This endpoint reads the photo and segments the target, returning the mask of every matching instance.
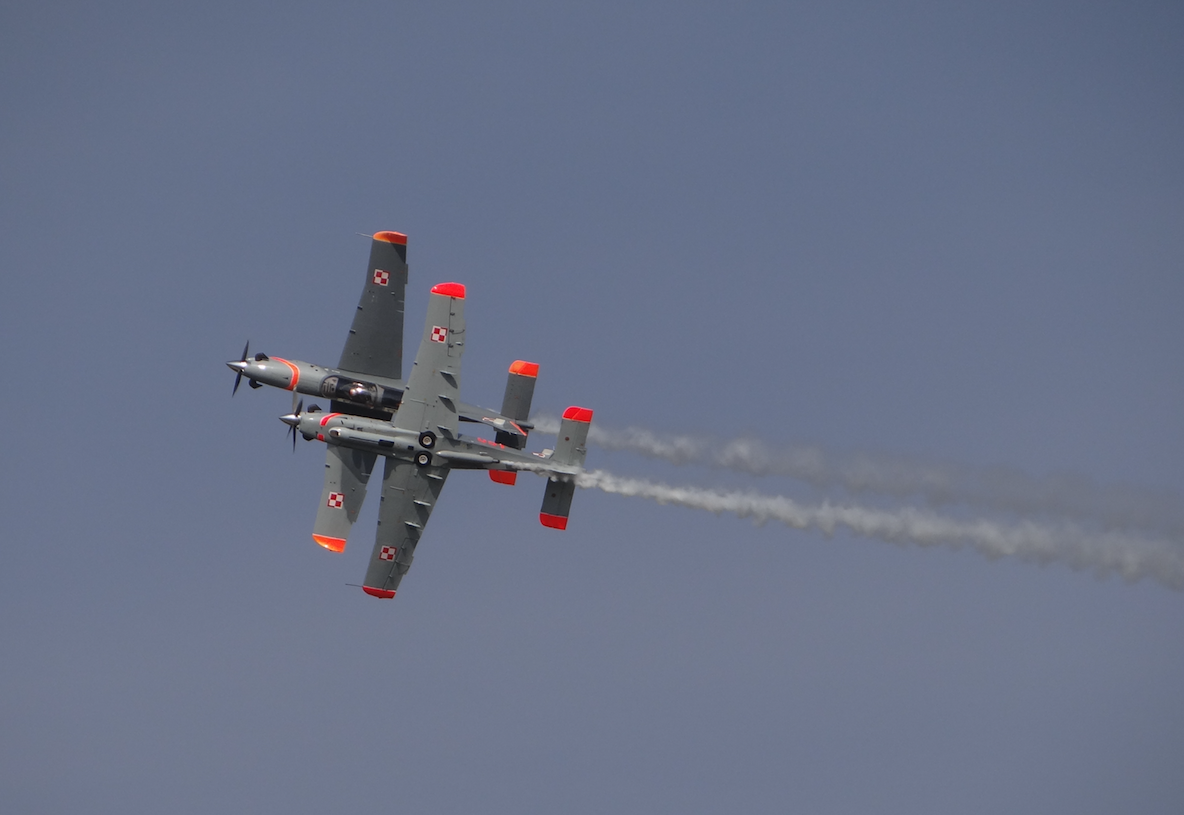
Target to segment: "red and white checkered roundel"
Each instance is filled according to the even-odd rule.
[[[431,334],[431,341],[443,343],[446,339],[448,331],[447,328],[438,326],[433,326]]]
[[[327,506],[334,508],[343,508],[344,494],[339,492],[330,492],[327,501]]]
[[[373,283],[382,286],[388,286],[390,277],[390,272],[376,268],[373,275]]]
[[[380,560],[389,561],[393,561],[398,551],[397,547],[383,546],[380,550],[379,556]]]

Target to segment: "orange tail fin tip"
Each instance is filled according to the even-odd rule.
[[[540,513],[540,521],[544,526],[561,530],[565,530],[567,525],[568,519],[567,517],[545,513]]]
[[[563,414],[564,419],[587,423],[592,422],[593,410],[576,406],[572,406],[567,408]]]
[[[381,231],[373,234],[373,240],[382,241],[394,244],[407,245],[407,236],[402,233],[391,231]]]
[[[537,378],[539,368],[539,364],[520,360],[516,360],[509,368],[509,373],[525,376],[533,378]]]

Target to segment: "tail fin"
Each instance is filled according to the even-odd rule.
[[[549,477],[540,513],[540,521],[544,526],[561,530],[566,529],[572,501],[575,489],[575,482],[562,482]]]
[[[586,455],[586,443],[593,415],[593,410],[585,408],[573,406],[566,409],[561,422],[556,445],[552,460],[558,463],[582,468]]]
[[[586,443],[593,411],[589,409],[574,406],[568,408],[563,414],[555,450],[551,458],[554,462],[576,467],[582,467],[586,456]],[[540,522],[545,526],[558,529],[566,528],[575,489],[574,481],[564,481],[554,478],[549,478],[540,513]]]
[[[516,360],[510,367],[501,411],[501,415],[519,423],[528,419],[539,367],[537,363]],[[527,437],[498,430],[495,441],[515,449],[524,449]]]

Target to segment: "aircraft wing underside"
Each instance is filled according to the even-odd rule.
[[[402,395],[402,403],[393,420],[394,427],[418,432],[428,431],[455,439],[458,433],[458,409],[461,366],[465,337],[464,303],[465,291],[461,284],[447,283],[435,286],[431,291],[425,328],[415,360]]]
[[[402,360],[405,292],[408,275],[406,259],[406,236],[396,232],[380,232],[374,234],[364,288],[338,366],[341,370],[368,376],[398,380],[402,378]]]
[[[460,284],[441,284],[432,288],[424,333],[403,396],[403,402],[392,423],[396,428],[456,438],[458,392],[465,331],[463,311],[465,290]],[[438,457],[427,455],[428,466],[393,457],[386,458],[377,535],[363,587],[366,592],[379,597],[392,597],[403,575],[409,568],[416,545],[450,470],[450,466]]]
[[[432,466],[422,467],[403,459],[392,457],[386,459],[376,540],[369,563],[363,587],[366,592],[378,597],[393,597],[403,576],[410,568],[415,548],[441,491],[449,472],[448,466]]]
[[[375,452],[362,451],[327,444],[324,485],[312,536],[318,544],[332,551],[343,551],[351,528],[357,518],[365,497],[368,482],[377,457]]]

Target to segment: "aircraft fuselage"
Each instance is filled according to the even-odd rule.
[[[290,414],[280,418],[309,440],[315,439],[333,445],[415,461],[422,466],[445,463],[455,468],[505,470],[531,469],[549,456],[523,452],[492,441],[476,438],[438,436],[434,433],[412,431],[395,427],[390,422],[346,414],[309,411],[299,414]],[[552,464],[551,472],[558,469]]]
[[[311,396],[317,396],[393,413],[401,402],[404,386],[401,381],[387,380],[372,376],[360,378],[358,374],[296,360],[290,360],[258,354],[252,359],[227,362],[227,366],[249,379],[253,386],[266,385]]]

